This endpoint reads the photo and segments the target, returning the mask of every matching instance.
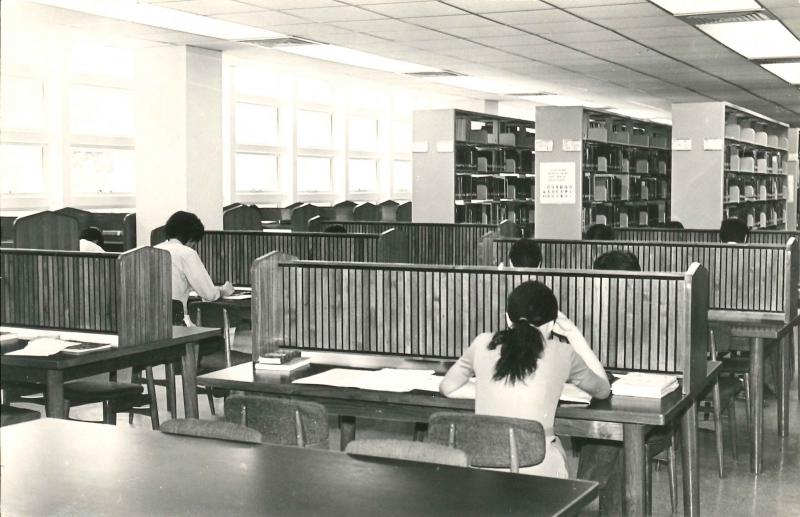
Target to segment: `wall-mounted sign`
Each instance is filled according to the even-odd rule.
[[[689,137],[684,139],[672,139],[672,145],[671,147],[673,151],[688,151],[692,150],[692,141]]]
[[[539,187],[540,198],[538,200],[540,204],[574,204],[576,201],[576,175],[575,171],[576,167],[574,162],[552,162],[550,163],[541,163],[537,180]]]
[[[553,140],[537,139],[535,141],[535,152],[553,152]]]

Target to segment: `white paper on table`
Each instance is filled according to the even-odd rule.
[[[562,390],[559,400],[564,402],[589,403],[591,402],[592,396],[583,390],[571,383],[565,383]]]
[[[423,391],[438,392],[443,376],[441,375],[428,375],[426,376],[421,376],[416,381],[415,385],[413,389]]]
[[[109,344],[114,347],[118,347],[119,337],[115,334],[103,334],[80,332],[60,332],[59,337],[62,340],[76,341],[84,343]]]
[[[29,341],[25,348],[7,353],[6,355],[39,356],[46,356],[55,355],[67,347],[79,344],[78,342],[67,341],[46,337],[44,338],[39,338]]]
[[[313,384],[340,387],[352,387],[357,388],[364,377],[371,375],[374,372],[370,370],[364,370],[340,368],[334,368],[315,375],[301,378],[293,381],[293,383],[300,384]]]
[[[237,294],[239,295],[234,294],[236,295],[224,296],[223,299],[230,300],[235,300],[250,299],[252,298],[252,294]]]
[[[28,340],[32,340],[41,337],[47,337],[58,338],[62,332],[55,330],[49,330],[20,327],[11,327],[1,326],[0,331],[12,333],[16,335],[19,339]]]

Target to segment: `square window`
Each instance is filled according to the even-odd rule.
[[[311,78],[303,78],[297,80],[297,92],[298,98],[302,101],[320,104],[331,104],[334,98],[334,93],[331,84],[325,81]]]
[[[234,88],[236,92],[244,95],[261,96],[276,98],[285,98],[291,96],[291,80],[287,77],[279,72],[245,67],[235,66],[233,76]]]
[[[397,121],[393,123],[392,132],[392,139],[393,151],[397,153],[411,153],[412,149],[412,128],[410,123],[406,122],[399,122]]]
[[[237,102],[235,106],[235,140],[237,144],[260,145],[276,145],[278,141],[278,109],[274,106]]]
[[[351,116],[349,120],[349,149],[370,151],[376,149],[378,144],[378,121],[375,119],[356,116]]]
[[[297,192],[329,192],[332,190],[331,169],[331,159],[322,157],[305,157],[301,156],[297,158]]]
[[[13,129],[40,130],[44,127],[44,99],[43,82],[39,79],[15,77],[4,77],[0,86],[1,99],[0,104],[2,128]]]
[[[332,143],[332,114],[325,112],[297,110],[297,145],[301,148],[329,148]]]
[[[278,156],[269,154],[243,153],[237,153],[235,157],[235,188],[236,192],[270,192],[278,190]]]
[[[71,90],[69,108],[70,131],[75,134],[105,136],[134,136],[134,117],[133,96],[130,91],[113,88],[79,85],[74,85]]]
[[[7,194],[25,194],[44,193],[43,146],[37,145],[0,143],[0,192]]]
[[[348,183],[350,192],[375,192],[378,188],[377,165],[376,160],[364,159],[350,159],[348,162]]]
[[[393,163],[393,191],[399,193],[410,193],[412,190],[412,162],[404,160],[395,160]]]
[[[132,78],[135,70],[135,58],[134,49],[126,48],[78,44],[71,51],[71,66],[73,71],[84,74],[122,78]]]
[[[134,150],[111,148],[72,147],[70,164],[72,191],[76,193],[135,193],[135,155]]]

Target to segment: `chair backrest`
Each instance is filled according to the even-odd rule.
[[[354,220],[353,211],[356,205],[353,201],[344,201],[334,205],[334,219],[337,221]]]
[[[346,454],[369,456],[413,461],[465,467],[469,465],[469,459],[466,453],[462,450],[443,445],[405,440],[385,439],[352,440],[345,449]]]
[[[520,467],[527,467],[537,465],[543,461],[546,451],[545,434],[542,424],[536,421],[495,416],[445,412],[432,414],[429,420],[428,439],[430,443],[450,446],[466,452],[473,467],[508,468],[513,472],[518,472]]]
[[[88,211],[71,207],[65,207],[52,212],[71,217],[78,221],[79,229],[81,231],[91,226],[96,224],[93,218],[93,214]]]
[[[375,205],[369,202],[364,202],[353,208],[353,220],[372,221],[381,221],[381,213],[379,208]]]
[[[402,203],[397,207],[396,214],[396,221],[401,222],[412,222],[412,201],[407,201],[409,202]]]
[[[261,211],[256,207],[245,205],[240,205],[224,211],[223,216],[223,229],[228,230],[242,230],[259,231],[262,229],[261,220]]]
[[[153,229],[150,234],[150,245],[154,246],[163,242],[166,240],[166,233],[165,226],[160,226]]]
[[[222,440],[258,444],[262,443],[262,436],[260,432],[256,430],[233,422],[192,419],[174,419],[162,423],[160,427],[160,431],[167,434],[204,438],[218,439]]]
[[[14,222],[14,244],[16,248],[51,250],[75,251],[79,250],[79,242],[80,230],[78,220],[73,217],[52,212],[45,211],[23,217],[17,218]]]
[[[252,395],[234,395],[225,400],[225,419],[257,430],[261,433],[263,442],[284,445],[295,445],[301,447],[322,445],[327,446],[329,433],[326,408],[320,404],[313,402]]]
[[[390,200],[386,200],[378,205],[380,216],[380,221],[388,222],[392,222],[396,221],[396,213],[399,205],[396,201]]]

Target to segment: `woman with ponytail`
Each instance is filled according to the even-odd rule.
[[[494,334],[486,333],[477,336],[468,349],[448,371],[441,383],[440,390],[446,396],[471,396],[469,379],[474,376],[475,413],[479,414],[536,420],[543,425],[547,438],[547,451],[544,461],[539,465],[521,469],[523,473],[568,478],[564,451],[553,430],[555,413],[563,386],[567,382],[571,382],[596,398],[608,398],[610,387],[606,377],[593,372],[566,339],[553,331],[559,331],[563,315],[559,315],[557,301],[552,291],[542,283],[529,281],[516,287],[508,297],[506,317],[509,327]]]

